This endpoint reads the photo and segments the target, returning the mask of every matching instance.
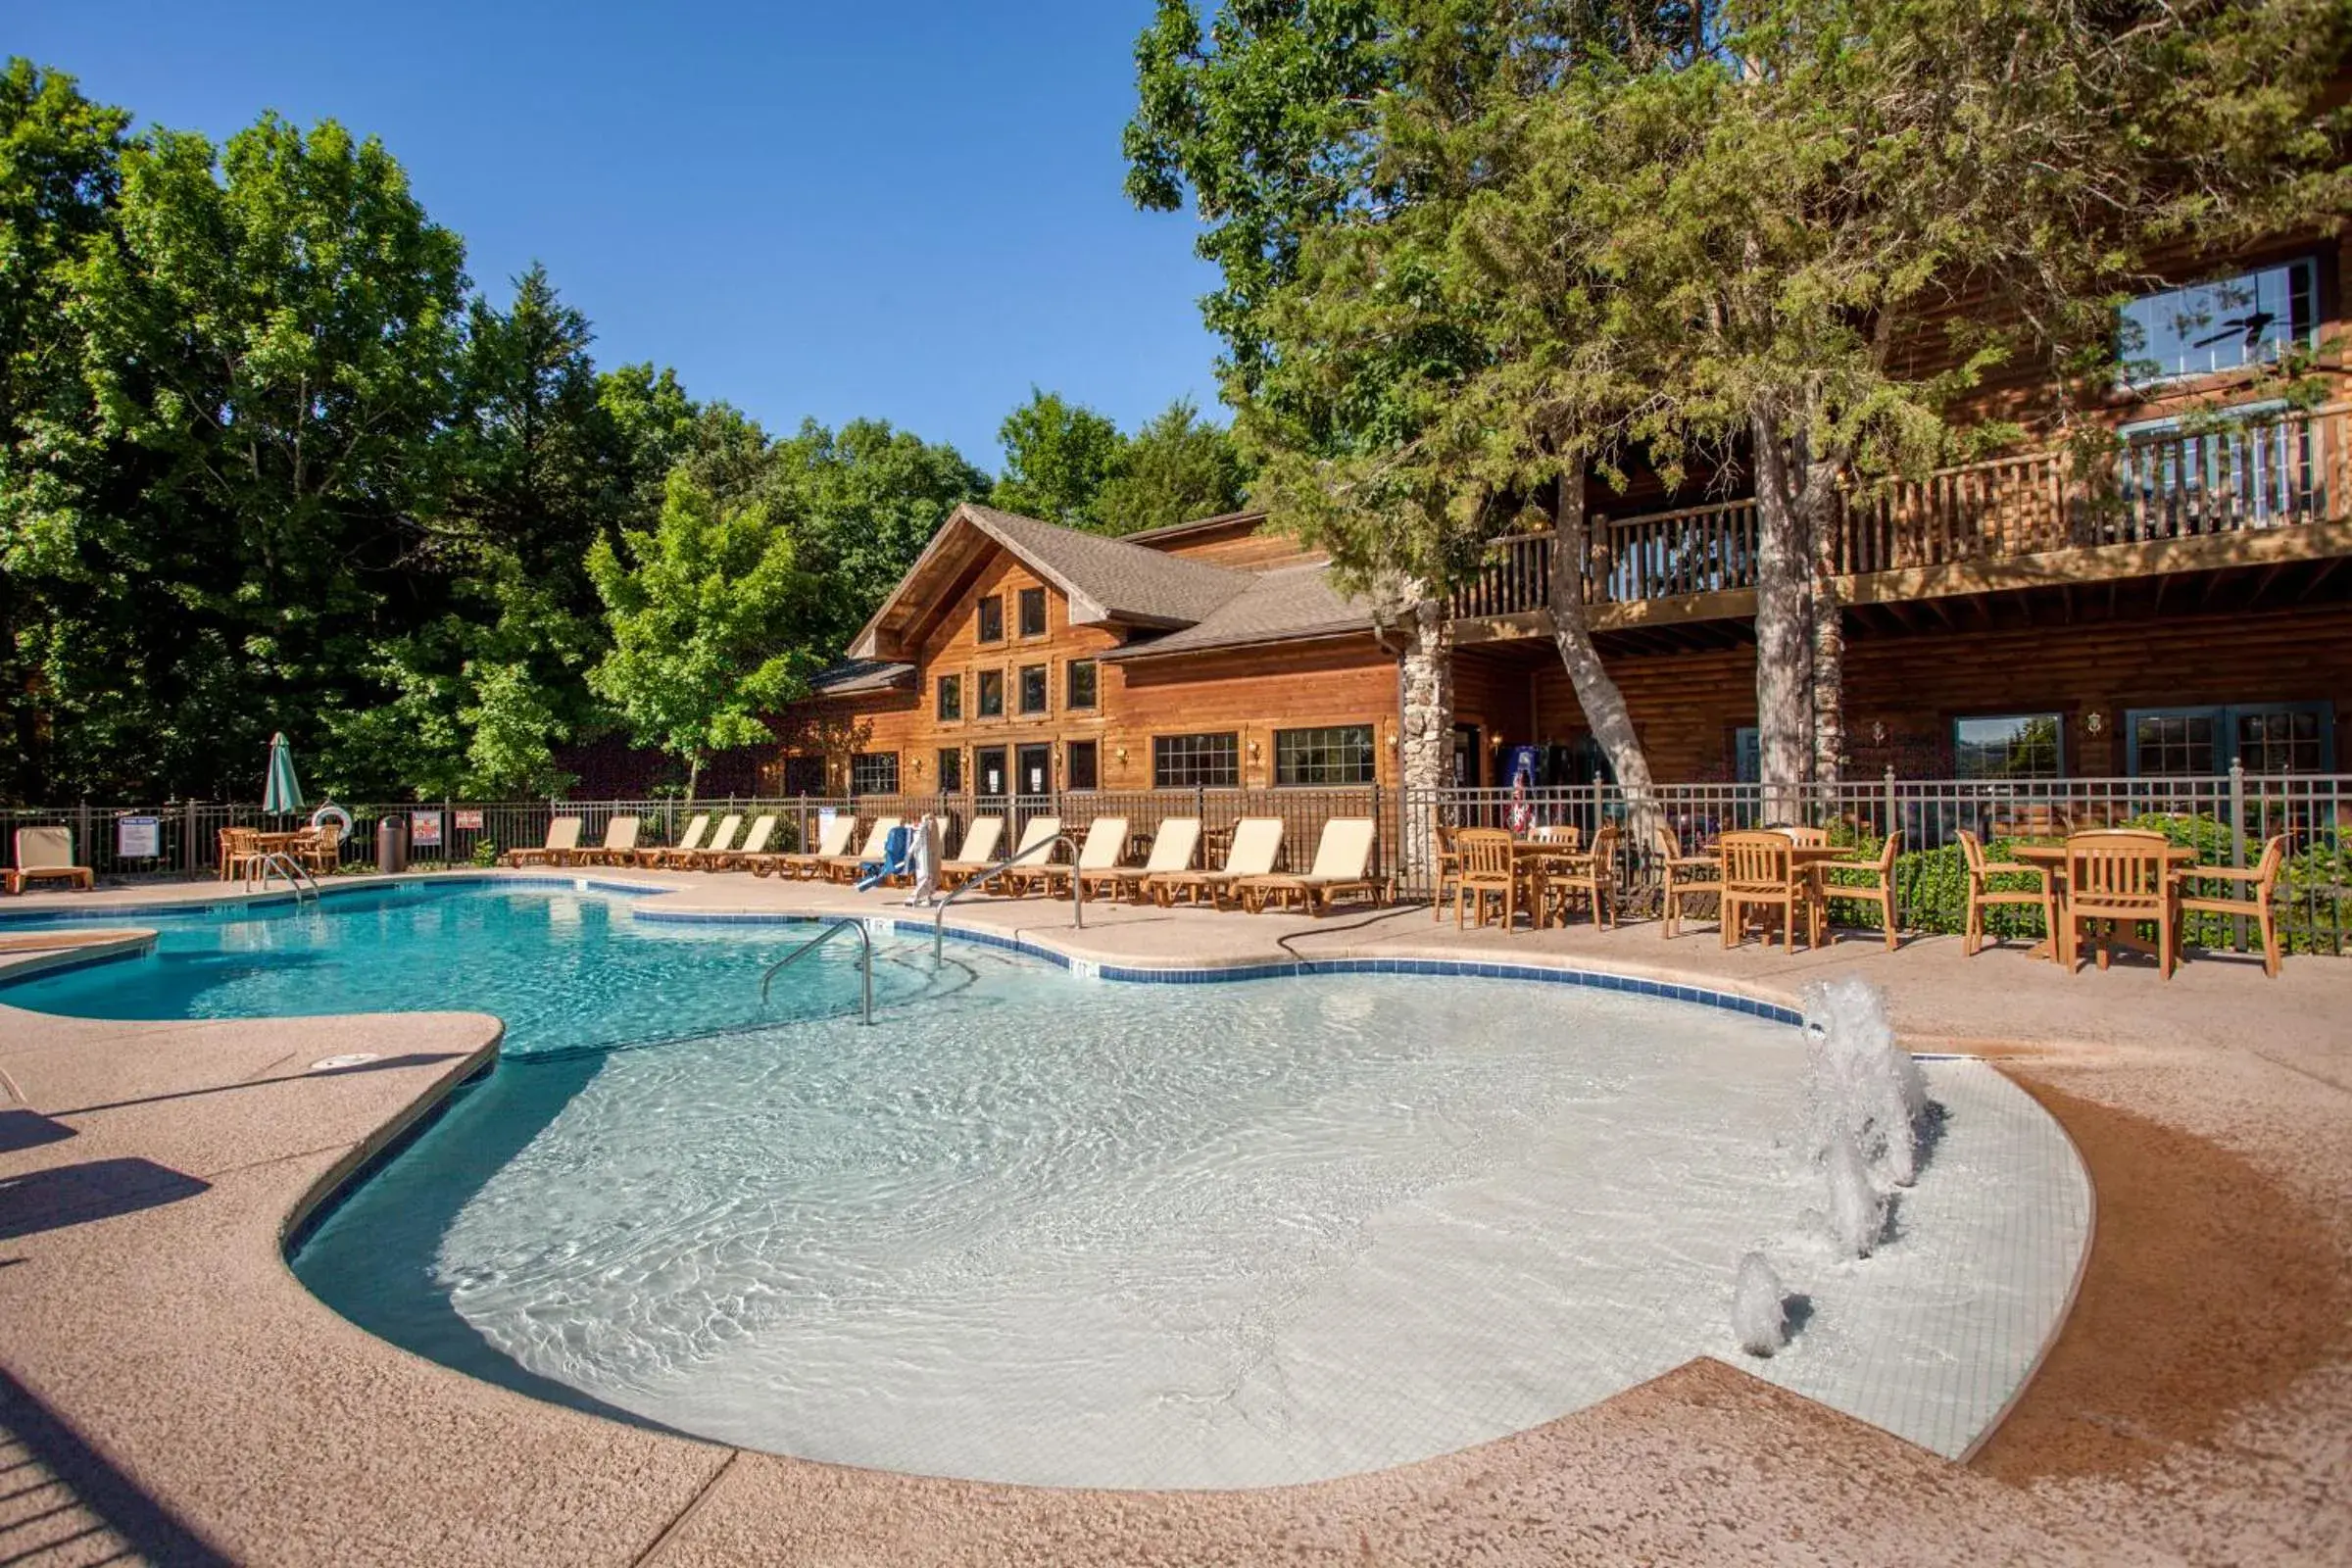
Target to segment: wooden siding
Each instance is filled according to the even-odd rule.
[[[1269,526],[1262,515],[1241,516],[1215,527],[1173,534],[1163,540],[1138,536],[1133,543],[1169,555],[1183,557],[1233,569],[1257,571],[1326,560],[1326,552],[1309,546],[1294,536]]]

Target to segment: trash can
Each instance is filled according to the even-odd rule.
[[[376,832],[376,868],[381,873],[404,873],[408,867],[408,841],[406,820],[398,814],[387,814],[379,820]]]

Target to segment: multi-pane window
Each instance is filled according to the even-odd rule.
[[[1153,740],[1153,782],[1155,788],[1231,788],[1239,785],[1239,744],[1236,732],[1156,736]]]
[[[1044,636],[1047,630],[1047,592],[1041,587],[1022,588],[1018,594],[1018,622],[1020,635],[1024,637]]]
[[[1004,673],[1001,670],[983,670],[977,675],[978,712],[980,717],[999,717],[1004,713]]]
[[[1276,732],[1276,784],[1281,785],[1352,785],[1372,783],[1375,777],[1374,732],[1371,725],[1345,725]]]
[[[962,789],[962,751],[957,748],[941,749],[937,754],[938,775],[938,788],[941,793],[952,794],[960,793]]]
[[[2332,711],[2324,702],[2132,710],[2127,716],[2130,768],[2135,776],[2214,776],[2228,771],[2234,759],[2250,773],[2322,772],[2333,766]]]
[[[1094,710],[1098,703],[1098,665],[1094,660],[1071,661],[1066,666],[1066,686],[1065,707],[1070,710]]]
[[[1091,741],[1072,741],[1065,745],[1065,788],[1072,790],[1092,790],[1099,787],[1099,758],[1098,743]]]
[[[1043,664],[1021,666],[1019,673],[1019,689],[1020,710],[1023,714],[1037,714],[1047,711],[1049,687],[1047,666]]]
[[[2118,350],[2126,380],[2142,383],[2177,376],[2205,374],[2275,360],[2287,345],[2312,342],[2316,321],[2316,267],[2308,257],[2212,281],[2165,290],[2130,302],[2122,309]]]
[[[1001,642],[1004,638],[1003,595],[989,595],[978,599],[976,610],[976,640],[982,643]]]
[[[1954,776],[1960,779],[2042,779],[2059,777],[2063,772],[2064,748],[2062,715],[2051,713],[1964,717],[1954,723]]]
[[[936,712],[938,720],[947,721],[959,720],[962,716],[962,685],[960,675],[949,674],[936,677]]]
[[[896,794],[899,788],[899,754],[891,753],[857,754],[852,757],[850,770],[850,787],[852,795]]]

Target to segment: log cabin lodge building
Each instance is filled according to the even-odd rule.
[[[2343,241],[2332,237],[2259,253],[2126,308],[2150,371],[2111,398],[2107,415],[2125,443],[2110,471],[2085,480],[2061,452],[2028,448],[1842,504],[1833,548],[1845,635],[1843,706],[1849,778],[2143,777],[2336,770],[2352,687],[2352,425],[2341,373]],[[1109,538],[969,504],[956,511],[811,697],[775,720],[783,746],[711,775],[760,796],[1000,796],[1100,790],[1494,784],[1511,747],[1540,747],[1544,783],[1591,783],[1600,760],[1549,635],[1545,535],[1496,542],[1481,574],[1450,600],[1450,776],[1404,779],[1406,754],[1443,775],[1445,748],[1402,744],[1405,636],[1334,588],[1321,557],[1249,513]],[[1587,595],[1594,634],[1661,783],[1753,778],[1755,508],[1743,499],[1608,493],[1596,486]],[[2289,343],[2321,351],[2332,391],[2317,410],[2256,400],[2254,370]],[[1983,395],[2011,418],[2031,413],[2037,388],[2025,376]],[[2221,421],[2180,421],[2186,402],[2228,406]]]

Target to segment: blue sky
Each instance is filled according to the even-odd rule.
[[[675,366],[694,396],[731,400],[779,433],[801,420],[881,416],[995,467],[997,422],[1037,384],[1096,407],[1129,429],[1184,393],[1217,415],[1211,340],[1196,308],[1214,273],[1193,256],[1189,216],[1136,213],[1123,196],[1119,133],[1132,108],[1132,46],[1151,0],[897,0],[890,4],[454,4],[425,0],[380,5],[0,0],[1,47],[77,75],[85,91],[153,122],[224,136],[269,108],[306,123],[328,116],[386,141],[434,219],[466,236],[471,276],[496,297],[535,258],[596,324],[600,365],[649,359]]]

